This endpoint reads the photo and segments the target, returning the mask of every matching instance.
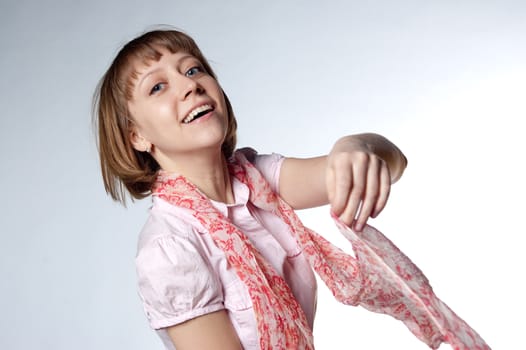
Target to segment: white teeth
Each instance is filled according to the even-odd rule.
[[[212,109],[212,106],[206,104],[201,106],[200,106],[191,111],[183,120],[183,123],[189,123],[200,113]]]

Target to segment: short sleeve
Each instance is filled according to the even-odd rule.
[[[276,153],[270,154],[260,154],[256,155],[252,162],[254,165],[261,173],[270,185],[273,192],[279,193],[279,179],[281,167],[282,163],[285,158],[281,155]]]
[[[138,253],[136,259],[136,266],[138,278],[139,294],[143,303],[144,310],[152,328],[157,329],[175,325],[186,321],[224,308],[222,289],[219,280],[197,245],[186,238],[175,235],[170,235],[156,238],[144,245]]]

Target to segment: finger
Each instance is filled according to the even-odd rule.
[[[371,161],[369,167],[367,171],[367,182],[362,204],[360,208],[354,228],[358,231],[361,231],[365,225],[368,219],[372,214],[376,204],[379,192],[380,184],[380,175],[381,167],[380,161],[376,159]]]
[[[364,172],[358,169],[359,170],[353,171],[354,176],[353,177],[352,187],[346,203],[345,208],[343,212],[340,217],[347,225],[351,225],[354,219],[355,219],[365,192],[365,184],[366,182]]]
[[[390,193],[391,185],[391,179],[388,167],[384,166],[381,170],[380,177],[380,186],[379,195],[377,201],[376,206],[371,217],[376,218],[385,207]]]
[[[344,167],[340,167],[340,169],[332,169],[334,180],[334,187],[333,198],[331,201],[331,206],[333,213],[339,216],[344,212],[345,207],[349,197],[349,192],[353,185],[352,176],[352,170],[349,165],[348,170]]]

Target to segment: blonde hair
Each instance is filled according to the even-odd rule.
[[[172,53],[183,51],[192,55],[200,61],[208,74],[217,80],[216,76],[209,64],[192,38],[186,34],[177,30],[153,30],[145,33],[124,45],[117,55],[97,86],[93,100],[93,120],[97,134],[97,143],[99,151],[102,176],[106,192],[116,201],[126,204],[126,189],[133,199],[141,199],[149,195],[153,184],[160,168],[156,160],[147,152],[140,152],[134,149],[129,138],[130,128],[133,124],[133,119],[128,109],[128,102],[132,97],[133,80],[138,76],[134,68],[136,63],[147,63],[153,60],[158,61],[162,55],[159,49],[165,49]],[[226,159],[231,156],[236,145],[237,124],[230,101],[223,91],[228,113],[228,128],[225,140],[222,145],[222,152]]]

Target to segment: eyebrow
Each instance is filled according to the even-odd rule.
[[[151,75],[155,73],[160,70],[160,68],[156,68],[152,70],[147,72],[147,73],[142,76],[136,86],[137,86],[137,89],[140,90],[142,89],[142,85],[145,80]]]
[[[151,75],[162,69],[160,67],[156,67],[158,68],[153,69],[142,76],[136,86],[137,86],[138,90],[141,90],[143,82]],[[184,61],[191,58],[191,59],[195,59],[198,60],[196,57],[190,54],[187,54],[183,56],[177,61],[177,66],[178,66]]]

